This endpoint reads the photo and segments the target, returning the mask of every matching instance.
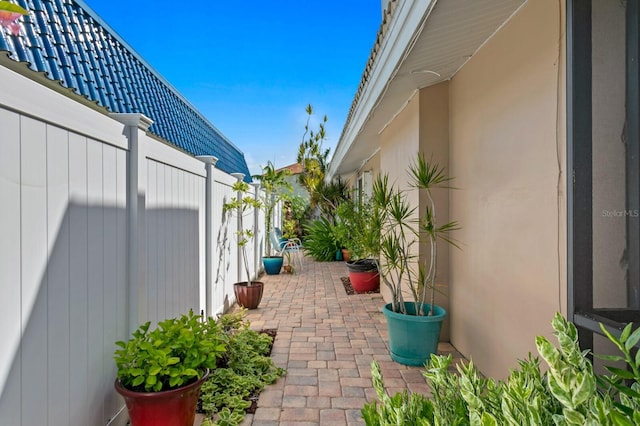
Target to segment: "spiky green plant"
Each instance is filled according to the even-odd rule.
[[[423,155],[419,155],[409,168],[409,175],[411,187],[426,195],[427,205],[423,216],[416,219],[416,208],[411,206],[407,198],[407,192],[396,188],[390,184],[386,175],[378,176],[373,183],[372,203],[380,214],[382,227],[380,254],[382,261],[379,267],[382,280],[392,293],[392,311],[406,314],[403,291],[405,284],[413,298],[416,315],[423,315],[427,304],[429,308],[427,315],[434,315],[437,270],[438,248],[437,241],[441,240],[458,247],[449,234],[461,228],[456,221],[441,224],[437,221],[436,204],[432,192],[437,189],[448,189],[451,178],[445,174],[444,168],[432,160],[426,160]],[[429,250],[425,265],[419,262],[419,257],[414,254],[414,246],[422,241],[427,242]]]

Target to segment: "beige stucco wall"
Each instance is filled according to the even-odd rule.
[[[449,82],[445,82],[440,84],[419,90],[419,150],[425,159],[433,161],[445,169],[445,173],[449,174]],[[436,304],[443,307],[450,315],[449,278],[449,259],[450,245],[442,240],[438,240],[437,248]],[[432,194],[436,210],[437,225],[440,226],[450,221],[449,212],[449,189],[435,189]],[[427,241],[422,241],[420,248],[420,259],[423,265],[427,265],[431,255]],[[425,191],[420,191],[420,214],[423,218],[428,204],[428,198]],[[450,339],[450,320],[445,320],[441,333],[441,340],[445,341]],[[455,186],[455,181],[450,183]],[[455,234],[450,236],[455,238]]]
[[[374,155],[365,162],[358,172],[358,176],[362,175],[365,171],[371,172],[372,176],[377,176],[380,172],[380,151],[377,151]]]
[[[565,135],[564,68],[564,34],[559,34],[559,29],[564,27],[557,0],[532,0],[466,64],[450,82],[450,169],[458,189],[450,192],[450,216],[459,221],[463,228],[457,235],[463,249],[450,252],[451,341],[456,348],[472,358],[484,374],[503,378],[527,352],[536,353],[534,339],[539,334],[550,335],[550,322],[554,313],[566,309]]]
[[[419,149],[419,96],[417,91],[406,105],[380,134],[380,168],[382,172],[388,175],[389,183],[404,190],[409,190],[407,170],[407,165],[415,156]],[[418,194],[414,191],[409,191],[407,199],[413,207],[418,205]],[[380,291],[387,303],[391,301],[390,293],[387,287],[381,283]],[[416,256],[418,250],[416,246]]]

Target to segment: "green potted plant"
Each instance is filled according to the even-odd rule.
[[[292,186],[285,178],[290,175],[289,169],[284,169],[277,171],[272,163],[268,162],[263,168],[263,173],[260,175],[254,175],[253,178],[259,181],[264,191],[263,199],[262,203],[265,211],[265,227],[267,235],[265,239],[265,254],[262,259],[265,270],[267,274],[278,274],[283,265],[283,257],[273,255],[271,243],[271,235],[274,231],[273,222],[273,216],[275,208],[279,202],[283,199],[287,191],[292,191]]]
[[[443,224],[437,222],[436,207],[432,191],[436,189],[446,189],[451,179],[438,164],[419,155],[414,163],[410,165],[409,174],[412,189],[420,192],[421,198],[426,200],[426,207],[421,217],[416,217],[416,208],[409,205],[406,192],[396,189],[389,185],[387,176],[378,177],[374,182],[372,200],[382,225],[379,269],[382,280],[391,292],[391,302],[383,307],[389,330],[389,342],[392,360],[409,365],[423,365],[432,353],[436,353],[442,322],[447,314],[443,307],[435,305],[435,298],[437,271],[437,241],[441,240],[457,246],[448,234],[460,228],[456,221]],[[427,252],[422,263],[416,252],[420,243],[426,243]],[[412,301],[405,301],[405,296],[412,297]]]
[[[159,322],[155,329],[150,330],[150,322],[146,322],[133,333],[130,340],[115,342],[118,347],[114,355],[117,368],[116,390],[124,397],[129,413],[132,426],[148,426],[160,424],[169,424],[179,426],[193,426],[196,407],[200,387],[209,375],[209,370],[215,368],[218,360],[225,352],[225,336],[213,318],[205,320],[191,311],[188,315]]]
[[[289,251],[285,251],[284,254],[286,258],[287,262],[284,266],[283,268],[285,272],[286,273],[290,274],[294,274],[295,273],[295,269],[291,262],[291,252]]]
[[[378,290],[380,282],[380,278],[378,265],[379,261],[382,218],[379,212],[379,207],[368,201],[360,200],[356,202],[349,199],[342,202],[336,210],[336,230],[341,242],[349,253],[350,258],[346,263],[351,284],[355,292],[361,293]]]
[[[234,288],[237,303],[242,306],[248,309],[257,309],[262,297],[264,284],[259,281],[252,281],[247,252],[247,245],[253,240],[255,233],[253,226],[244,228],[244,216],[246,212],[254,209],[258,209],[262,207],[262,203],[249,194],[249,185],[238,177],[238,181],[232,187],[238,196],[232,198],[227,202],[223,204],[223,210],[226,215],[236,211],[238,220],[238,228],[236,232],[237,243],[240,248],[241,256],[241,260],[247,276],[247,281],[235,283]]]

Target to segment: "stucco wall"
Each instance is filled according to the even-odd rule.
[[[449,81],[419,90],[419,115],[420,119],[419,142],[419,150],[426,160],[432,160],[445,169],[445,174],[450,174],[448,168],[449,156]],[[436,304],[443,307],[450,314],[449,279],[449,253],[452,247],[443,240],[438,240],[437,248]],[[456,218],[449,218],[449,189],[435,189],[432,193],[436,209],[436,217],[438,227]],[[420,261],[426,265],[431,255],[427,241],[422,241],[420,248]],[[428,201],[425,191],[420,191],[420,216],[424,217]],[[441,333],[441,340],[445,341],[449,339],[449,320],[445,320]],[[456,238],[452,233],[451,237]],[[455,181],[451,183],[455,186]]]
[[[451,340],[458,350],[471,357],[485,375],[504,378],[517,359],[535,351],[534,336],[541,334],[550,335],[550,321],[554,313],[566,307],[565,179],[564,76],[564,34],[558,34],[565,22],[560,9],[563,3],[556,0],[538,0],[530,2],[471,59],[450,82],[450,169],[458,189],[450,192],[450,215],[464,227],[457,235],[463,250],[451,250]]]
[[[407,166],[419,150],[419,125],[420,121],[419,110],[419,96],[417,91],[405,107],[385,129],[380,133],[380,169],[388,175],[390,184],[405,190],[409,189],[407,170]],[[418,196],[416,191],[409,191],[408,199],[412,206],[418,206]],[[381,283],[381,293],[386,301],[391,301],[389,290]]]

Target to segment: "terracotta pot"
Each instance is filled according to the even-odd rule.
[[[242,306],[248,309],[256,309],[260,303],[262,298],[264,285],[262,282],[252,281],[249,287],[247,282],[234,283],[234,291],[237,303]]]
[[[343,260],[346,262],[350,261],[350,253],[348,249],[341,249]]]
[[[208,369],[202,378],[190,384],[174,389],[157,392],[137,392],[124,388],[117,379],[115,383],[115,389],[125,400],[132,426],[194,426],[195,414],[200,388],[209,375]]]
[[[290,273],[288,274],[292,273],[292,266],[290,265],[286,265],[282,268],[284,269],[285,273]]]

